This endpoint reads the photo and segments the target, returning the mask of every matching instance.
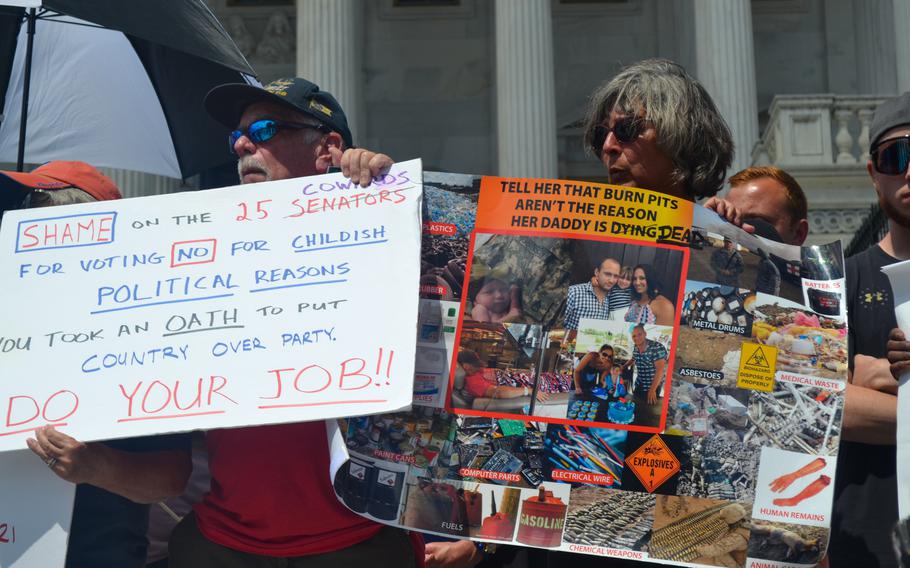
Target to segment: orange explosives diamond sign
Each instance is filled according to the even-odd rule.
[[[680,470],[680,462],[659,435],[655,435],[627,457],[625,461],[641,482],[648,492],[652,492]]]

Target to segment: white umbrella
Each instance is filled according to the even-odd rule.
[[[203,94],[217,84],[250,80],[253,71],[203,0],[0,0],[0,97],[4,97],[0,131],[0,161],[40,163],[56,159],[81,160],[94,165],[183,178],[231,160],[226,141],[227,130],[207,116],[202,105]],[[23,96],[28,88],[26,130],[21,144]],[[35,29],[33,47],[29,58],[29,28]],[[20,28],[16,42],[6,32]]]

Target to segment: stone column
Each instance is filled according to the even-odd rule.
[[[364,112],[362,54],[364,43],[362,21],[363,5],[357,0],[296,0],[297,19],[297,75],[313,82],[336,97],[344,110],[356,144],[366,138]]]
[[[751,155],[755,144],[759,139],[756,83],[751,9],[749,0],[694,0],[695,18],[696,67],[695,74],[711,95],[718,108],[730,127],[735,145],[735,157],[728,176],[751,165]]]
[[[906,34],[906,21],[897,22],[895,17],[899,15],[898,4],[905,3],[905,0],[854,0],[854,17],[856,44],[857,85],[859,93],[891,96],[897,91],[897,83],[898,63],[905,66],[908,62],[895,59],[895,29],[899,30],[898,35]]]
[[[907,23],[910,22],[910,3],[905,0],[893,0],[893,23],[895,32],[895,50],[897,65],[897,92],[902,93],[910,91],[910,34],[908,34]]]
[[[552,15],[550,0],[497,0],[495,6],[496,100],[497,117],[498,175],[547,178],[554,178],[558,176]]]

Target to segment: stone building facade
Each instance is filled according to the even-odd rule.
[[[737,149],[735,169],[755,164],[774,164],[789,170],[808,191],[812,242],[849,239],[867,215],[874,196],[865,168],[871,112],[881,99],[910,89],[910,66],[897,64],[910,60],[910,35],[896,32],[897,23],[910,21],[910,2],[898,0],[296,0],[207,0],[264,81],[281,76],[301,74],[336,94],[350,116],[355,142],[402,159],[422,157],[426,168],[469,173],[604,180],[604,169],[582,149],[579,125],[589,93],[624,65],[643,58],[664,57],[678,61],[704,83],[732,128]]]

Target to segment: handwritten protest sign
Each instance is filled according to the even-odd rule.
[[[390,172],[365,189],[337,174],[194,193],[6,213],[0,232],[0,286],[7,300],[0,343],[0,451],[24,448],[24,438],[41,425],[54,424],[83,441],[183,430],[298,421],[402,409],[410,404],[414,369],[414,324],[417,320],[420,232],[421,168],[419,160],[394,165]]]
[[[418,351],[426,359],[416,375],[414,408],[408,412],[348,418],[333,437],[333,474],[337,495],[352,510],[379,521],[453,537],[684,566],[790,567],[814,565],[825,555],[847,372],[844,263],[839,243],[799,248],[749,235],[704,208],[656,192],[575,181],[468,177],[426,181]],[[443,403],[437,395],[441,362],[449,364]]]
[[[7,452],[0,456],[0,467],[3,482],[0,486],[0,568],[19,568],[64,566],[69,528],[75,490],[75,485],[61,480],[29,450],[14,452]]]

